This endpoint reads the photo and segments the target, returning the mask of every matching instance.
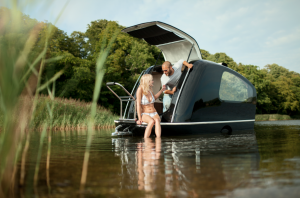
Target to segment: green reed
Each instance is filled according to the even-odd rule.
[[[46,58],[47,52],[48,44],[53,26],[48,24],[31,21],[25,24],[21,14],[22,7],[26,7],[30,3],[35,3],[35,0],[29,0],[25,2],[21,2],[16,0],[4,0],[4,4],[11,9],[4,9],[0,8],[0,197],[11,197],[10,190],[14,191],[15,181],[19,181],[19,186],[25,186],[24,180],[26,175],[25,165],[27,153],[30,146],[31,131],[41,129],[41,133],[34,175],[34,187],[38,185],[38,177],[44,139],[47,134],[48,138],[47,159],[46,168],[48,190],[50,190],[49,170],[50,166],[51,142],[51,131],[47,132],[47,130],[88,129],[86,148],[84,156],[80,190],[85,188],[92,137],[95,128],[102,128],[114,126],[113,120],[119,118],[106,109],[96,104],[99,98],[101,85],[105,71],[104,66],[105,61],[116,38],[118,32],[114,32],[109,42],[104,38],[96,64],[96,78],[93,99],[92,103],[87,103],[71,99],[55,98],[55,80],[61,76],[64,71],[58,71],[53,77],[43,84],[41,84],[41,76],[43,69],[47,63],[59,60],[61,57]],[[32,91],[27,82],[32,75],[37,79],[36,89]],[[17,166],[20,156],[21,160],[20,179],[15,178]],[[39,94],[42,89],[48,89],[49,96],[42,96]],[[44,30],[44,39],[41,39],[41,35]],[[52,84],[53,86],[52,91],[48,88]],[[106,35],[109,35],[108,30]]]
[[[40,91],[55,81],[61,75],[63,71],[59,72],[52,78],[44,84],[40,84],[41,80],[41,74],[46,62],[57,61],[59,57],[47,60],[46,55],[49,37],[51,33],[53,26],[38,22],[29,18],[22,14],[21,10],[30,4],[35,2],[35,0],[30,0],[21,2],[16,0],[4,0],[1,4],[10,8],[0,7],[0,116],[0,197],[12,197],[11,193],[14,189],[16,166],[19,159],[20,152],[22,152],[22,159],[20,184],[24,185],[25,168],[26,156],[29,145],[31,126],[35,125],[31,123],[35,120],[37,101]],[[30,76],[34,76],[37,80],[37,84],[34,96],[28,93],[29,100],[25,100],[20,97],[21,93],[25,90],[29,93],[34,93],[34,90],[31,90],[27,83]],[[39,153],[36,167],[39,167],[40,156],[40,150]],[[40,38],[44,29],[44,40]],[[36,169],[35,176],[35,180],[37,177],[38,169]],[[43,124],[48,124],[46,119]],[[27,21],[24,23],[25,17]],[[24,139],[26,140],[23,146]]]
[[[46,135],[47,124],[46,124],[43,126],[43,130],[41,134],[40,139],[38,151],[36,163],[34,175],[34,186],[37,186],[38,178],[39,167],[42,153],[43,142]]]
[[[84,190],[84,189],[86,182],[88,167],[89,158],[90,152],[90,148],[92,140],[92,136],[94,133],[94,127],[96,124],[96,119],[105,119],[104,115],[98,116],[101,114],[97,114],[97,102],[99,98],[101,87],[101,86],[105,72],[104,64],[107,57],[108,56],[113,43],[115,40],[119,32],[116,30],[108,43],[106,45],[106,38],[103,38],[100,52],[96,62],[96,77],[93,98],[90,108],[90,112],[88,120],[88,130],[86,147],[84,157],[82,172],[80,186],[80,191]],[[108,31],[109,30],[106,30],[106,36]]]
[[[92,103],[88,103],[77,100],[72,99],[58,98],[53,98],[53,100],[47,96],[39,96],[37,99],[37,104],[35,113],[32,122],[32,128],[41,130],[46,119],[48,123],[48,129],[52,128],[54,130],[84,129],[87,129],[89,119],[92,106]],[[94,119],[94,128],[105,128],[114,126],[114,120],[118,119],[118,116],[112,113],[108,110],[103,107],[96,105],[95,109],[96,111]],[[30,101],[34,99],[28,97],[21,97],[20,100],[28,100]]]

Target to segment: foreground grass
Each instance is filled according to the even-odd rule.
[[[56,98],[52,101],[49,97],[43,96],[39,96],[35,114],[33,117],[32,127],[35,129],[42,129],[43,124],[47,122],[48,126],[52,126],[54,130],[84,129],[86,129],[88,125],[88,120],[90,115],[91,103],[82,102],[77,100],[60,98]],[[114,120],[119,118],[119,117],[103,107],[97,105],[94,128],[103,128],[114,127]],[[21,104],[30,104],[33,99],[29,97],[21,97]],[[49,112],[49,107],[52,107],[53,104],[53,118],[51,122]],[[3,114],[0,114],[0,128],[3,122]]]
[[[289,116],[289,115],[273,114],[258,114],[255,116],[255,120],[258,121],[267,121],[284,120],[289,120],[300,119],[300,115]]]

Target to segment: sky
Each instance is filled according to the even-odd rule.
[[[85,32],[88,24],[92,21],[100,19],[105,19],[115,21],[122,25],[127,27],[141,23],[153,21],[160,21],[171,25],[185,32],[191,36],[197,41],[200,48],[208,51],[212,54],[219,52],[224,52],[238,63],[256,65],[262,68],[266,65],[275,63],[288,69],[300,73],[300,63],[299,59],[300,51],[300,0],[216,0],[128,0],[124,1],[120,0],[68,0],[53,0],[51,5],[47,4],[48,0],[39,0],[38,3],[31,4],[25,7],[22,11],[32,18],[36,18],[39,21],[47,21],[53,23],[60,29],[70,35],[74,31],[78,31]],[[61,12],[62,14],[56,23],[56,20]]]

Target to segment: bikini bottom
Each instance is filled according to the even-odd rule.
[[[146,114],[144,115],[148,115],[152,118],[157,114],[159,113],[156,112],[152,112],[154,113],[143,113],[140,115]]]

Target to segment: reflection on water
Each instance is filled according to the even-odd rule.
[[[91,151],[86,190],[84,197],[97,197],[101,196],[108,197],[299,197],[300,173],[300,138],[299,134],[300,124],[281,124],[281,122],[272,122],[273,124],[260,122],[255,125],[255,131],[248,131],[242,134],[226,136],[218,135],[184,136],[153,138],[130,137],[116,138],[110,138],[111,130],[98,131],[94,136]],[[52,132],[52,148],[49,179],[45,170],[46,164],[46,145],[42,158],[38,188],[36,192],[38,196],[59,197],[71,197],[78,196],[78,192],[86,137],[86,131],[75,131],[71,132]],[[30,149],[30,153],[27,165],[27,184],[25,192],[20,191],[19,195],[32,196],[34,192],[30,187],[30,180],[36,157],[36,150],[39,137],[38,133],[33,137]],[[47,186],[47,178],[51,184]]]
[[[214,197],[218,195],[223,195],[240,185],[250,185],[248,180],[255,176],[255,172],[259,170],[259,156],[256,139],[254,133],[230,136],[226,137],[222,136],[201,137],[159,138],[154,139],[148,138],[143,141],[142,139],[124,138],[117,138],[112,140],[115,147],[115,154],[121,158],[122,166],[126,166],[127,171],[123,173],[126,179],[121,181],[121,186],[132,185],[137,185],[137,189],[147,192],[155,192],[168,197]]]

